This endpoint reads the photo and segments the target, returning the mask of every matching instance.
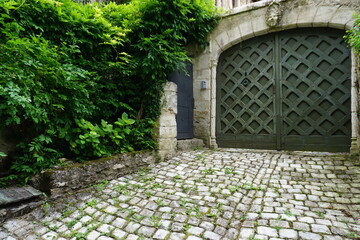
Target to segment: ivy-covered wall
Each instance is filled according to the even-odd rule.
[[[26,179],[28,175],[57,163],[60,157],[84,160],[127,151],[156,148],[152,130],[160,110],[160,99],[168,74],[182,68],[187,56],[185,46],[194,42],[205,47],[207,34],[212,30],[217,21],[216,7],[211,0],[133,0],[126,4],[106,3],[82,4],[69,0],[6,0],[0,2],[0,132],[10,131],[17,144],[13,151],[6,152],[13,174],[8,179],[20,176]],[[1,148],[0,154],[5,155],[6,148]]]

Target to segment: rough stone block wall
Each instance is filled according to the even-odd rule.
[[[61,196],[74,190],[88,187],[94,184],[103,182],[105,180],[111,180],[132,172],[137,170],[142,167],[145,167],[156,162],[158,158],[155,152],[145,151],[140,152],[134,152],[116,155],[106,158],[102,158],[97,160],[87,161],[83,163],[75,163],[69,162],[68,166],[59,167],[55,167],[51,169],[44,170],[40,173],[31,179],[31,185],[37,189],[50,195],[55,198]]]
[[[172,82],[166,82],[164,89],[164,95],[162,101],[162,105],[161,114],[158,123],[158,148],[159,148],[158,152],[161,159],[166,159],[171,157],[175,155],[176,151],[177,141],[177,126],[176,122],[177,106],[177,85]]]

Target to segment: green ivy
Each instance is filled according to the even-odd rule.
[[[10,131],[18,140],[18,148],[7,157],[13,159],[12,172],[26,181],[30,175],[57,163],[60,157],[79,159],[90,159],[120,152],[145,149],[152,149],[156,147],[153,137],[154,124],[160,113],[160,100],[164,85],[169,74],[184,67],[184,63],[188,58],[185,48],[189,43],[196,43],[203,47],[207,45],[206,38],[217,22],[217,13],[214,3],[209,0],[143,0],[121,1],[127,4],[104,3],[82,4],[69,0],[0,0],[0,131]]]
[[[359,53],[360,51],[360,16],[359,14],[355,14],[354,17],[355,20],[354,25],[351,29],[347,31],[347,35],[345,37],[350,45]]]

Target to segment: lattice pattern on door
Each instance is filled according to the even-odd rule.
[[[230,147],[277,148],[303,150],[320,150],[341,151],[348,150],[351,132],[350,119],[350,59],[349,52],[342,38],[343,32],[329,29],[317,29],[313,30],[301,29],[271,34],[246,41],[225,51],[220,57],[219,61],[217,81],[217,120],[216,133],[219,146]]]
[[[271,40],[269,41],[263,41],[249,42],[245,45],[241,46],[241,51],[230,53],[226,59],[222,59],[221,64],[224,68],[221,69],[220,82],[220,100],[222,103],[220,107],[221,121],[221,128],[223,133],[230,134],[270,134],[274,132],[273,113],[273,83],[271,79],[273,76],[273,44]]]
[[[282,68],[283,119],[284,123],[284,135],[299,135],[306,136],[319,135],[323,136],[344,135],[349,134],[350,122],[350,103],[351,99],[350,92],[350,81],[349,77],[350,57],[343,52],[348,52],[342,38],[336,38],[329,36],[321,36],[315,35],[296,36],[283,36],[280,41],[281,46]]]

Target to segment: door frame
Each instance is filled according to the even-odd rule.
[[[281,150],[302,149],[324,151],[346,151],[350,145],[351,133],[351,128],[348,124],[351,119],[351,82],[350,77],[351,59],[350,50],[345,48],[343,40],[341,45],[336,45],[339,40],[345,32],[337,30],[333,31],[326,28],[307,29],[293,31],[289,30],[265,35],[247,40],[244,44],[238,44],[223,52],[218,60],[222,63],[218,67],[217,83],[221,84],[217,90],[217,97],[224,96],[216,102],[217,119],[216,134],[221,140],[221,146],[238,147],[244,146],[249,147]],[[292,83],[284,80],[282,76],[282,69],[293,69],[285,62],[286,56],[281,57],[281,49],[287,49],[290,56],[302,57],[290,51],[294,47],[285,47],[280,41],[293,38],[306,38],[316,35],[316,41],[304,43],[308,49],[314,50],[320,57],[323,52],[323,57],[317,58],[317,61],[331,61],[330,52],[326,53],[315,47],[319,42],[329,41],[335,44],[331,52],[338,48],[342,53],[341,62],[346,59],[346,65],[336,63],[336,69],[341,69],[344,73],[341,81],[347,81],[339,85],[334,77],[329,76],[336,88],[346,92],[346,105],[340,104],[335,98],[336,106],[332,110],[346,110],[347,120],[346,132],[342,136],[329,135],[319,126],[315,124],[313,129],[322,132],[321,136],[307,135],[284,135],[287,129],[282,127],[288,126],[293,131],[302,131],[294,123],[298,121],[302,122],[302,118],[289,120],[283,110],[284,104],[291,106],[285,109],[291,112],[295,111],[292,107],[300,111],[300,115],[304,114],[304,119],[307,123],[314,120],[305,112],[312,111],[322,111],[321,115],[326,116],[326,112],[316,107],[315,99],[310,99],[308,95],[304,98],[300,97],[299,90],[291,89]],[[286,100],[285,95],[293,92],[297,92],[301,102],[306,101],[311,105],[310,110],[299,110],[297,103],[291,105],[293,101]],[[256,110],[256,114],[267,112],[267,119],[253,118],[242,120],[242,115],[252,116],[250,110],[244,110],[255,104],[260,104],[260,109]],[[316,71],[322,76],[321,81],[316,80],[317,84],[324,83],[326,70],[318,69],[316,65],[306,61],[311,72]],[[268,96],[267,102],[258,102],[259,99],[252,99],[246,94],[251,89],[258,89],[255,95]],[[262,56],[253,61],[255,65],[247,68],[237,68],[249,62],[249,54],[256,54]],[[252,83],[247,88],[241,82],[248,78],[246,71],[251,73],[254,69],[261,74],[250,77]],[[316,93],[326,92],[309,79],[307,81],[308,90],[312,92],[311,84],[315,84]],[[261,133],[251,127],[252,119],[261,125]],[[330,92],[316,101],[325,101],[328,97],[333,98]],[[269,64],[259,68],[256,63],[264,61]],[[243,127],[233,125],[234,121],[244,123]],[[266,46],[266,50],[261,51],[255,50],[260,46]],[[296,85],[300,84],[302,79],[299,75]],[[245,108],[237,109],[233,108],[239,104]],[[236,132],[230,133],[224,132],[234,128]],[[230,65],[237,69],[226,70]],[[234,78],[234,71],[239,74],[238,78]],[[232,120],[228,120],[228,113],[233,116]],[[299,40],[294,46],[298,46],[303,41]],[[245,95],[239,92],[234,92],[243,89]],[[236,131],[251,131],[241,134]],[[242,60],[233,62],[240,56]],[[304,64],[297,61],[297,66]],[[247,97],[249,101],[241,102]],[[261,81],[262,77],[269,81]],[[297,74],[290,71],[290,75]],[[283,92],[283,85],[287,90]],[[226,102],[232,98],[233,102]],[[228,77],[222,77],[224,73]],[[224,129],[221,124],[225,124]],[[234,84],[229,86],[230,82]],[[323,117],[323,121],[327,120]]]
[[[356,56],[353,48],[350,49],[351,65],[351,90],[350,88],[351,96],[351,145],[350,150],[349,148],[350,153],[358,153],[358,133],[359,129],[358,108],[358,100],[357,77],[356,65],[358,60]],[[216,136],[216,123],[217,119],[216,104],[217,99],[216,98],[216,92],[217,90],[216,85],[216,81],[218,62],[218,58],[223,51],[219,51],[217,56],[217,60],[211,62],[211,98],[210,105],[211,103],[210,120],[211,118],[210,125],[210,147],[214,148],[218,148]],[[247,38],[246,41],[251,38]],[[232,44],[229,48],[233,46]]]

